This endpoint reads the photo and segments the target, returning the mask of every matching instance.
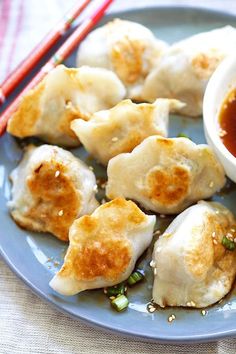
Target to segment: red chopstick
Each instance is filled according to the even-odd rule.
[[[87,18],[83,21],[67,40],[63,44],[60,48],[51,58],[41,69],[30,82],[13,101],[6,109],[2,114],[0,118],[0,136],[5,132],[6,126],[8,121],[11,116],[16,110],[21,100],[23,95],[36,86],[47,74],[50,71],[65,60],[94,26],[103,16],[105,11],[112,2],[114,0],[104,0],[102,4]]]
[[[23,60],[18,66],[4,81],[0,86],[0,104],[4,102],[9,95],[16,87],[19,83],[42,58],[53,46],[63,35],[72,25],[75,20],[81,13],[89,3],[92,0],[83,0],[81,3],[81,1],[65,15],[52,31],[48,33],[45,37],[31,52],[26,59]]]

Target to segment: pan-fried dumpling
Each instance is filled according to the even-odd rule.
[[[179,213],[190,205],[199,200],[210,197],[225,184],[225,177],[223,168],[217,160],[212,151],[207,145],[197,145],[186,138],[173,138],[169,139],[158,136],[152,136],[147,138],[138,146],[134,149],[132,153],[120,154],[109,161],[108,168],[108,181],[106,193],[109,198],[112,199],[119,196],[135,200],[147,209],[160,213],[168,214]]]
[[[153,298],[156,303],[162,307],[171,306],[197,307],[199,308],[211,305],[215,303],[225,296],[230,290],[234,281],[236,273],[236,251],[228,250],[222,243],[223,238],[228,237],[232,239],[236,237],[236,221],[231,212],[222,205],[217,203],[198,202],[200,203],[189,208],[182,213],[169,225],[164,234],[159,237],[154,246],[153,259],[154,275]]]
[[[208,81],[214,71],[222,60],[233,52],[236,45],[236,29],[230,26],[220,28],[207,32],[198,34],[176,43],[169,48],[156,67],[149,75],[146,80],[143,89],[143,98],[150,102],[154,101],[157,97],[165,97],[179,99],[187,104],[182,111],[185,115],[198,116],[202,114],[202,104],[204,92]]]
[[[81,44],[78,51],[77,62],[77,66],[86,65],[96,67],[101,67],[109,69],[115,72],[127,88],[128,92],[128,98],[139,99],[144,79],[157,63],[160,57],[167,47],[166,43],[154,37],[153,33],[148,29],[140,24],[134,22],[116,19],[91,32]]]
[[[75,157],[69,152],[55,146],[47,145],[43,145],[37,148],[31,145],[28,148],[23,158],[18,167],[14,169],[10,177],[13,183],[12,190],[12,199],[9,203],[10,214],[18,225],[29,230],[41,232],[50,232],[58,238],[64,241],[68,241],[68,234],[69,228],[74,220],[81,215],[92,213],[99,204],[95,199],[96,181],[94,174],[82,161]]]
[[[70,128],[71,121],[76,118],[89,119],[90,115],[97,111],[104,109],[108,109],[112,107],[125,97],[125,89],[122,83],[114,73],[108,70],[97,68],[82,67],[78,69],[67,68],[63,65],[59,65],[58,67],[49,72],[43,81],[23,97],[18,109],[12,116],[8,124],[7,131],[14,136],[21,138],[32,136],[36,136],[47,142],[64,146],[75,146],[79,145],[79,141],[74,133]]]
[[[105,166],[111,158],[123,152],[130,152],[141,142],[148,136],[155,135],[167,136],[169,111],[177,111],[184,105],[177,100],[159,99],[152,104],[137,104],[133,103],[129,100],[125,100],[121,102],[113,108],[108,111],[101,111],[94,114],[88,122],[81,119],[75,120],[71,123],[71,127],[81,142],[85,147],[87,151]]]
[[[90,216],[87,215],[75,220],[70,229],[69,236],[70,244],[65,257],[63,266],[50,282],[50,286],[56,291],[64,295],[74,295],[84,290],[99,288],[115,285],[123,281],[128,278],[132,271],[138,258],[151,243],[156,216],[150,215],[146,215],[132,202],[122,198],[118,198],[110,202],[102,205]]]

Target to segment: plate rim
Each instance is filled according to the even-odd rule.
[[[122,328],[113,328],[105,324],[99,320],[89,319],[85,316],[80,314],[76,315],[68,309],[65,308],[63,304],[58,305],[56,301],[55,301],[46,294],[37,286],[32,283],[16,266],[2,248],[0,243],[0,255],[4,262],[19,279],[37,296],[62,313],[75,319],[91,327],[94,327],[106,333],[111,333],[128,338],[132,338],[143,341],[147,341],[157,343],[175,344],[194,343],[200,343],[216,341],[220,339],[236,336],[236,324],[235,329],[215,331],[214,333],[204,334],[177,336],[172,335],[168,336],[166,335],[160,337],[146,334],[138,333],[133,330],[129,330]],[[199,13],[218,15],[221,15],[236,20],[236,14],[233,14],[226,10],[214,9],[210,7],[197,6],[193,5],[169,5],[159,4],[157,5],[141,5],[136,8],[130,7],[120,10],[117,9],[109,11],[101,20],[116,16],[122,16],[131,13],[136,13],[160,9],[168,12],[185,10],[183,11],[195,11]]]

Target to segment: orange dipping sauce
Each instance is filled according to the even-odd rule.
[[[236,89],[229,94],[224,102],[220,112],[219,119],[220,128],[220,132],[219,134],[226,148],[228,149],[230,153],[236,157]]]

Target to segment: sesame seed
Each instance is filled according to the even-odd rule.
[[[57,170],[55,173],[55,178],[56,178],[60,175],[60,171]]]
[[[151,313],[156,311],[156,309],[157,309],[155,305],[151,302],[151,303],[148,304],[147,307],[148,312],[152,312]]]
[[[110,300],[114,300],[115,298],[115,296],[113,296],[109,297]]]
[[[164,214],[160,214],[160,218],[165,218],[167,216]]]
[[[160,230],[156,230],[154,233],[154,235],[160,235],[161,233],[161,231]]]
[[[155,268],[155,264],[156,265],[155,261],[152,260],[150,263],[150,266],[154,268]]]
[[[213,242],[215,245],[218,243],[217,240],[214,239]]]
[[[191,307],[191,302],[187,302],[186,305],[189,307]]]
[[[176,316],[175,318],[175,315],[172,314],[170,317],[169,315],[168,322],[173,322],[171,321],[175,320]]]
[[[150,306],[148,309],[149,312],[152,313],[156,311],[156,308],[154,306]]]
[[[212,234],[213,239],[216,235],[216,232],[214,231]]]
[[[161,247],[157,247],[156,250],[157,254],[158,253],[161,251]]]
[[[191,306],[193,307],[197,306],[196,305],[194,301],[191,301]]]
[[[112,142],[117,142],[118,141],[118,137],[114,137],[110,140],[112,140]]]
[[[98,188],[96,184],[93,188],[93,190],[96,194],[98,192]]]
[[[224,137],[227,133],[224,129],[219,129],[219,135],[220,137]]]
[[[219,214],[220,213],[218,209],[217,211],[216,209],[215,214]]]
[[[94,168],[91,166],[89,166],[89,170],[94,171]]]
[[[64,213],[63,209],[62,211],[61,209],[58,213],[59,216],[62,216]]]
[[[106,293],[107,295],[107,289],[105,287],[103,291],[105,295]]]
[[[105,189],[105,188],[107,184],[107,182],[103,182],[105,183],[102,183],[100,187],[103,189]]]
[[[207,310],[201,310],[202,317],[203,316],[205,316],[207,312],[205,311]]]
[[[211,189],[214,185],[214,182],[212,180],[209,184],[209,186]]]
[[[157,273],[157,268],[154,268],[154,275],[158,274]]]

